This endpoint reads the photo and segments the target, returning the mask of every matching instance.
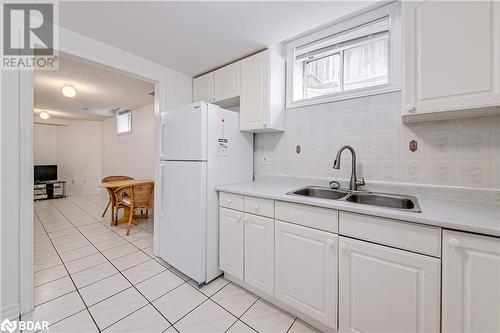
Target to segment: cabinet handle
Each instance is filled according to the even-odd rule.
[[[415,111],[415,106],[411,104],[407,104],[409,105],[406,105],[406,109],[408,112],[412,112]]]
[[[452,247],[456,248],[460,247],[460,240],[455,238],[450,238],[448,241],[449,245]]]
[[[345,251],[347,248],[347,244],[345,242],[341,242],[339,245],[339,248],[343,251]]]
[[[333,246],[334,242],[332,239],[328,239],[327,238],[326,243],[328,246]]]
[[[257,211],[258,211],[259,207],[258,204],[254,204],[254,210]]]

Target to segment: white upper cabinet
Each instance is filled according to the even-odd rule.
[[[272,50],[267,49],[250,57],[241,60],[241,86],[240,109],[240,129],[243,131],[264,132],[269,131],[284,131],[285,89],[285,66],[284,59]]]
[[[337,324],[337,245],[338,235],[285,222],[275,221],[275,295],[278,300],[311,317],[330,328],[336,328]]]
[[[240,105],[240,130],[244,131],[259,132],[284,131],[285,87],[285,63],[282,57],[269,49],[231,64],[199,77],[193,79],[193,103],[202,101],[219,105],[225,107]]]
[[[217,102],[240,96],[240,60],[217,70],[213,72],[214,78],[214,102]]]
[[[451,231],[444,231],[443,244],[443,287],[442,332],[446,333],[479,332],[500,332],[500,239],[496,238]]]
[[[440,260],[438,259],[343,237],[339,237],[339,332],[374,332],[399,333],[440,332]]]
[[[211,72],[206,74],[199,77],[193,79],[193,102],[199,102],[204,101],[202,102],[212,103],[214,98],[214,74],[215,73]]]
[[[403,118],[406,122],[464,116],[470,116],[500,112],[500,2],[492,0],[488,1],[403,1],[405,51],[403,101]]]

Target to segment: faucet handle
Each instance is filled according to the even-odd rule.
[[[356,185],[360,186],[364,186],[366,185],[365,182],[364,177],[361,178],[363,179],[356,181]]]

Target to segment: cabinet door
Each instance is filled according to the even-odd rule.
[[[351,239],[339,236],[339,332],[383,332],[387,333],[412,332],[439,332],[440,324],[440,259],[429,257],[366,242]]]
[[[243,280],[243,222],[242,224],[243,213],[236,211],[223,208],[220,208],[219,215],[219,268],[223,271],[239,279]]]
[[[241,60],[241,86],[240,109],[240,130],[252,130],[265,128],[268,126],[266,116],[268,109],[270,71],[269,73],[270,62],[269,51],[267,50],[262,52]]]
[[[404,113],[422,113],[483,107],[499,105],[500,99],[500,3],[493,0],[488,1],[403,1],[405,29],[405,74],[403,94]]]
[[[275,295],[277,299],[305,314],[332,328],[336,328],[337,324],[337,242],[338,236],[335,234],[283,222],[275,221]]]
[[[239,96],[240,94],[240,61],[236,62],[214,71],[214,101],[216,102]]]
[[[445,231],[443,241],[443,324],[442,331],[447,333],[470,332],[500,332],[500,239],[496,238],[451,231]]]
[[[213,102],[214,96],[214,74],[215,73],[211,72],[201,76],[193,79],[193,102],[201,102],[201,101],[210,103]]]
[[[245,282],[254,287],[270,295],[274,295],[274,220],[272,219],[245,213],[244,220],[244,236],[245,240],[244,251],[244,268]]]

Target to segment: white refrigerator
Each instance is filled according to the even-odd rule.
[[[239,131],[239,112],[222,109],[218,106],[200,102],[161,113],[160,179],[161,199],[159,234],[160,256],[174,267],[200,284],[207,283],[221,274],[218,262],[218,197],[215,186],[253,180],[253,134]]]

